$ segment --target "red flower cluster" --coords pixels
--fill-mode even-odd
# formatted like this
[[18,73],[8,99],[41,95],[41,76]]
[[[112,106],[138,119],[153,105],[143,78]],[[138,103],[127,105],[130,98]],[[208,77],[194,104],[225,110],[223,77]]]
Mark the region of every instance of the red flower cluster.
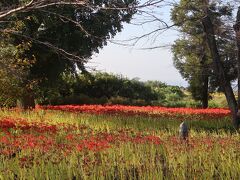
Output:
[[194,150],[198,150],[202,152],[207,151],[211,151],[214,147],[218,146],[222,148],[223,154],[229,148],[240,149],[240,145],[239,140],[233,137],[199,137],[189,138],[188,143],[183,143],[178,136],[163,136],[160,140],[159,136],[149,135],[148,132],[140,133],[133,129],[124,129],[105,131],[95,131],[89,127],[84,125],[73,125],[61,123],[55,125],[34,121],[30,121],[23,119],[4,118],[0,120],[0,156],[7,159],[18,158],[18,161],[21,167],[32,167],[34,163],[38,164],[40,162],[51,162],[58,165],[62,160],[67,159],[72,154],[76,152],[86,155],[83,160],[86,165],[92,161],[86,154],[93,154],[97,156],[99,151],[103,151],[112,148],[116,150],[120,147],[126,145],[131,148],[134,147],[138,148],[138,144],[142,144],[144,147],[150,144],[154,146],[159,145],[163,145],[172,158],[177,153]]
[[49,132],[54,133],[58,130],[57,129],[56,125],[50,125],[42,123],[36,123],[38,122],[32,123],[31,123],[25,120],[20,118],[16,119],[8,118],[4,118],[0,120],[0,128],[4,130],[11,129],[9,128],[15,129],[19,129],[25,131],[32,129],[31,130],[39,132],[39,133],[44,132]]
[[73,151],[82,151],[86,150],[95,151],[100,151],[122,143],[131,143],[138,144],[149,143],[158,145],[162,142],[159,137],[155,136],[136,134],[131,131],[125,130],[115,131],[111,133],[107,132],[95,132],[87,126],[78,126],[66,124],[62,124],[52,125],[49,124],[31,121],[32,122],[22,119],[4,118],[0,120],[0,154],[4,155],[9,156],[25,149],[33,150],[31,149],[37,150],[44,153],[49,152],[54,152],[57,150],[63,152],[67,154]]
[[105,105],[107,106],[99,105],[61,105],[57,106],[45,106],[39,107],[43,109],[56,110],[66,111],[73,112],[89,113],[94,114],[119,114],[134,115],[138,115],[157,116],[155,117],[162,116],[174,116],[185,115],[183,116],[190,115],[202,116],[215,117],[224,117],[229,115],[230,111],[227,109],[216,108],[214,109],[205,109],[183,108],[171,108],[152,106],[139,107],[137,106],[112,105]]

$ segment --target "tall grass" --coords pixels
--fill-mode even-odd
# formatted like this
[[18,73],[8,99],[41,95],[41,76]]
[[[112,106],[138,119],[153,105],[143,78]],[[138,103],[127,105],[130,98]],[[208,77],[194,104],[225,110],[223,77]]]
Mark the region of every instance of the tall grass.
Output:
[[[0,179],[238,179],[240,176],[240,143],[239,134],[233,130],[229,118],[199,120],[189,117],[185,119],[176,120],[169,118],[156,118],[136,116],[126,116],[94,115],[41,110],[24,112],[3,110],[0,113],[0,119],[6,117],[27,119],[30,123],[39,122],[58,125],[61,123],[70,124],[78,126],[86,126],[90,132],[87,133],[97,135],[104,132],[112,134],[123,131],[134,137],[140,133],[144,135],[153,135],[161,139],[161,144],[147,143],[127,142],[121,141],[111,144],[111,147],[97,151],[85,149],[68,153],[66,150],[53,148],[46,152],[34,148],[23,149],[8,155],[0,154]],[[80,129],[70,132],[66,132],[62,129],[55,134],[45,133],[44,135],[50,138],[55,138],[59,144],[68,143],[65,138],[68,133],[75,135],[80,133]],[[182,120],[186,121],[190,129],[190,136],[187,142],[179,140],[178,135],[178,127]],[[23,131],[10,129],[9,132],[16,135],[28,134],[41,135],[33,130]],[[0,130],[0,138],[6,135],[6,131]],[[4,143],[0,142],[0,150],[6,149]]]

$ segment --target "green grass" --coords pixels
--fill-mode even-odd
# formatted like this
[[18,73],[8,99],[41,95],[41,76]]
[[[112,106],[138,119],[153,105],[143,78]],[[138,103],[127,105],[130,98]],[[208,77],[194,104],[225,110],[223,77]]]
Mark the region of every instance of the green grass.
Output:
[[[90,129],[92,133],[96,134],[100,132],[115,133],[120,130],[123,130],[134,136],[139,133],[158,136],[163,142],[158,145],[149,143],[145,144],[140,144],[131,142],[112,144],[110,148],[100,151],[74,151],[67,155],[61,150],[57,149],[44,153],[36,149],[19,151],[14,157],[0,155],[0,179],[238,179],[240,176],[240,145],[239,134],[233,130],[230,118],[198,120],[191,116],[179,120],[168,118],[155,118],[135,116],[133,117],[125,116],[94,115],[40,110],[35,112],[31,111],[24,112],[10,111],[0,111],[0,119],[4,117],[19,118],[27,119],[31,122],[46,122],[50,124],[67,123],[67,124],[84,125]],[[188,143],[180,141],[178,137],[178,127],[182,120],[186,121],[190,129],[190,138]],[[53,136],[61,143],[65,142],[64,138],[66,134],[63,130]],[[26,157],[28,158],[26,162],[20,159]],[[24,133],[19,130],[19,134]],[[80,132],[70,132],[76,134]],[[28,133],[37,133],[29,131]],[[50,137],[50,134],[44,134]],[[2,132],[0,137],[4,135]],[[0,149],[3,148],[1,144]]]

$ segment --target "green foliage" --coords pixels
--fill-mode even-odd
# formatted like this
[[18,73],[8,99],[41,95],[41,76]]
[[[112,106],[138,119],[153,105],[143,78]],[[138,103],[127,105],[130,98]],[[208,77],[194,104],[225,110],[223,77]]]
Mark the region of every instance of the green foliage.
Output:
[[[157,100],[157,95],[153,92],[152,92],[151,88],[146,86],[143,82],[141,82],[134,80],[130,80],[121,76],[114,75],[105,73],[85,74],[80,74],[76,77],[74,74],[70,74],[64,73],[62,77],[62,81],[59,85],[57,93],[55,93],[59,95],[52,98],[48,96],[48,103],[52,103],[55,104],[57,98],[58,104],[61,102],[65,104],[104,104],[108,103],[111,104],[115,104],[118,102],[121,104],[134,104],[133,101],[137,102],[141,102],[142,99],[146,104],[150,104],[151,100]],[[69,100],[73,99],[74,101]],[[46,101],[43,103],[47,103]]]
[[185,96],[181,89],[176,86],[169,86],[165,84],[158,81],[154,81],[142,82],[135,79],[131,80],[120,75],[116,75],[105,73],[96,72],[92,74],[89,73],[85,74],[79,74],[77,77],[75,74],[67,73],[62,73],[62,80],[58,80],[58,85],[53,89],[46,88],[38,100],[39,103],[48,104],[113,104],[136,105],[160,105],[169,106],[170,103],[172,107],[173,106],[180,106],[180,102]]
[[[61,73],[66,72],[75,73],[79,70],[86,72],[84,65],[91,57],[93,53],[98,53],[100,48],[107,44],[107,41],[123,29],[122,22],[130,22],[132,15],[137,11],[133,10],[128,10],[117,8],[126,6],[130,4],[136,4],[137,2],[132,0],[116,1],[111,0],[107,1],[100,0],[98,1],[87,1],[93,8],[87,7],[77,8],[74,6],[70,5],[55,7],[57,6],[50,6],[45,8],[19,13],[6,19],[6,23],[2,23],[0,28],[13,31],[14,33],[5,34],[10,41],[11,46],[18,47],[18,54],[21,54],[20,59],[31,64],[27,72],[26,81],[22,82],[24,86],[28,86],[28,94],[36,98],[47,96],[58,96],[57,89],[61,81]],[[17,0],[9,3],[3,1],[3,5],[17,4],[22,2]],[[116,7],[116,9],[101,9],[96,7]],[[28,82],[34,82],[34,84],[30,87]],[[22,45],[30,45],[26,48]],[[1,36],[1,38],[6,38],[5,36]]]
[[[177,39],[172,47],[172,49],[174,56],[174,65],[179,71],[183,78],[189,82],[189,91],[191,92],[194,99],[203,101],[205,99],[210,97],[207,93],[207,91],[212,92],[219,88],[219,81],[214,73],[214,69],[212,69],[212,61],[209,50],[207,45],[203,27],[201,21],[201,19],[205,16],[204,9],[204,5],[203,1],[199,1],[181,0],[172,10],[171,16],[172,20],[178,27],[182,35],[179,39]],[[209,4],[212,13],[211,15],[216,31],[216,35],[218,36],[217,41],[220,51],[221,58],[222,58],[225,71],[229,80],[235,79],[237,74],[236,71],[236,59],[235,44],[232,30],[228,31],[223,30],[223,27],[227,24],[224,22],[229,22],[232,17],[232,9],[229,5],[222,4],[220,5],[215,1]]]
[[[49,8],[43,11],[37,12],[32,12],[23,14],[24,18],[23,22],[24,26],[22,30],[24,32],[31,35],[31,37],[37,40],[50,43],[59,48],[63,49],[69,53],[74,54],[74,56],[78,56],[83,59],[78,59],[74,57],[69,57],[65,54],[59,55],[59,50],[48,48],[34,41],[29,53],[36,56],[37,61],[31,70],[31,76],[42,79],[46,78],[50,81],[58,79],[61,73],[67,70],[72,72],[76,72],[76,65],[80,70],[85,71],[84,64],[92,55],[94,53],[98,53],[99,49],[107,44],[107,40],[116,35],[116,33],[121,31],[123,22],[129,22],[134,12],[131,11],[127,12],[123,10],[104,10],[102,9],[98,10],[87,8],[76,9],[70,6],[69,7],[55,8]],[[90,3],[94,6],[113,6],[116,1],[93,1],[88,3]],[[116,7],[126,5],[124,4],[133,3],[131,0],[129,1],[119,1]]]
[[213,93],[212,96],[212,98],[209,102],[209,107],[214,108],[228,108],[228,103],[227,103],[225,95],[222,93]]
[[[30,85],[30,82],[24,83],[26,77],[26,73],[28,69],[30,66],[29,62],[26,61],[26,59],[21,59],[20,57],[22,52],[18,49],[21,47],[15,47],[8,42],[10,41],[5,41],[1,40],[0,43],[0,106],[6,106],[10,107],[15,106],[16,102],[16,100],[22,96],[25,92],[24,91],[25,86],[23,85]],[[25,48],[27,47],[26,45]]]
[[136,80],[130,80],[126,78],[105,73],[98,73],[91,75],[92,74],[87,75],[81,74],[83,75],[80,75],[77,83],[75,87],[76,91],[76,93],[83,92],[81,93],[87,94],[92,97],[96,97],[96,98],[104,96],[108,98],[111,97],[121,96],[122,97],[134,99],[144,99],[147,101],[154,100],[152,99],[157,99],[156,95],[152,92],[151,88],[145,86],[144,83]]
[[154,101],[153,104],[156,105],[161,105],[169,107],[182,107],[186,106],[184,102],[182,102],[182,101],[185,96],[185,95],[179,86],[169,86],[164,83],[157,81],[147,81],[146,84],[148,86],[158,95],[158,97],[157,101]]
[[[174,65],[179,71],[183,78],[185,78],[189,83],[189,89],[192,95],[195,100],[202,100],[205,95],[201,92],[204,87],[203,76],[209,77],[210,69],[209,71],[210,61],[209,52],[208,52],[205,41],[203,28],[200,20],[204,15],[203,9],[199,11],[197,10],[201,9],[203,4],[201,1],[194,1],[194,2],[186,0],[181,0],[179,4],[174,7],[172,11],[172,19],[174,23],[178,24],[180,31],[183,35],[182,37],[175,41],[174,46],[173,44],[172,49],[174,56]],[[199,9],[196,9],[197,6]]]

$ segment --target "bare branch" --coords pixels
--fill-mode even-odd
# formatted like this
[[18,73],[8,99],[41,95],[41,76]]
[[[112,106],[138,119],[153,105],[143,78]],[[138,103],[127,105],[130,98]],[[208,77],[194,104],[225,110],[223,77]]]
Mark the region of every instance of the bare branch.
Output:
[[178,24],[174,24],[170,25],[166,25],[166,26],[155,29],[154,30],[149,32],[136,37],[131,38],[126,40],[122,40],[122,42],[127,42],[131,43],[131,46],[135,46],[139,41],[156,33],[160,33],[161,34],[160,32],[163,32],[171,28],[176,26]]
[[58,17],[74,24],[78,27],[79,27],[82,32],[85,33],[86,36],[91,36],[95,38],[100,38],[95,36],[94,36],[89,33],[80,23],[69,18],[58,13],[53,12],[44,10],[40,10],[43,12],[47,13],[52,14]]
[[31,0],[29,3],[22,5],[18,7],[12,8],[14,7],[8,7],[4,10],[0,11],[0,20],[7,17],[11,16],[12,14],[27,11],[37,9],[39,9],[51,6],[64,5],[76,5],[81,6],[87,3],[83,0],[73,0],[69,1],[61,0]]
[[58,6],[69,5],[79,7],[84,7],[92,9],[115,10],[127,10],[134,9],[138,10],[147,7],[152,7],[156,6],[160,3],[164,1],[165,0],[150,0],[144,3],[137,6],[134,4],[129,4],[128,6],[124,7],[119,7],[111,6],[113,7],[100,6],[96,6],[89,4],[87,0],[32,0],[28,3],[23,5],[21,5],[18,7],[6,7],[5,11],[0,9],[0,20],[4,18],[8,17],[15,13],[24,12],[32,10],[41,9],[52,6]]
[[27,4],[14,9],[8,10],[8,11],[4,13],[5,12],[1,13],[0,11],[0,19],[4,18],[5,17],[12,15],[11,14],[19,12],[24,10],[32,6],[32,5],[34,1],[35,0],[32,0]]
[[167,45],[162,45],[150,47],[144,48],[138,48],[138,50],[152,50],[157,49],[164,48],[168,49],[172,47],[172,44],[165,44]]

